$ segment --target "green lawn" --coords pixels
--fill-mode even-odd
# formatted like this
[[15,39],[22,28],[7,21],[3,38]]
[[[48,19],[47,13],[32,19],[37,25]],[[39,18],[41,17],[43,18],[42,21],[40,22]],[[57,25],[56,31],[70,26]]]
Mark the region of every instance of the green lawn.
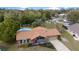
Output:
[[45,23],[41,26],[48,28],[48,29],[51,28],[56,28],[56,25],[53,23]]
[[18,48],[16,45],[17,44],[12,45],[8,50],[9,51],[56,51],[56,49],[52,46],[50,45],[46,46],[48,45],[43,45],[31,46],[24,48],[26,47],[22,48]]
[[79,41],[74,40],[73,36],[69,33],[66,31],[62,33],[62,37],[66,38],[68,42],[66,42],[66,46],[70,48],[70,49],[75,51],[79,51]]
[[73,42],[74,38],[73,40],[73,36],[69,35],[71,34],[66,31],[62,33],[62,36],[68,39],[68,41]]
[[57,50],[53,49],[41,46],[32,46],[34,47],[22,48],[21,50],[19,49],[21,51],[55,51]]

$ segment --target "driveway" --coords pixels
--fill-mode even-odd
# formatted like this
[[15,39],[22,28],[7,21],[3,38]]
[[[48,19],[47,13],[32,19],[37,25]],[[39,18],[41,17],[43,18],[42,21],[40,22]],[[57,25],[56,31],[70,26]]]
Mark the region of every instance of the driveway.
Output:
[[56,50],[61,51],[70,51],[62,42],[57,39],[54,39],[50,38],[49,40],[51,43],[56,49]]

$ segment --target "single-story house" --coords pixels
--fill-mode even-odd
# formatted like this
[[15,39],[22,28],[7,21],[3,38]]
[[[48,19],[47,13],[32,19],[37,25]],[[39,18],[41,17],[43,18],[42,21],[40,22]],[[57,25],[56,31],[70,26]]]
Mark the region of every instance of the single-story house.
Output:
[[56,29],[47,29],[43,27],[36,27],[31,30],[26,30],[22,31],[22,30],[17,31],[16,36],[16,40],[18,45],[25,44],[31,44],[29,43],[34,44],[41,44],[45,43],[49,41],[49,40],[47,39],[52,38],[52,41],[54,39],[58,39],[58,38],[60,35],[59,31]]
[[79,23],[74,23],[76,24],[71,25],[68,27],[68,31],[74,36],[79,38]]
[[66,14],[62,13],[64,14],[59,14],[59,17],[66,17],[68,15]]

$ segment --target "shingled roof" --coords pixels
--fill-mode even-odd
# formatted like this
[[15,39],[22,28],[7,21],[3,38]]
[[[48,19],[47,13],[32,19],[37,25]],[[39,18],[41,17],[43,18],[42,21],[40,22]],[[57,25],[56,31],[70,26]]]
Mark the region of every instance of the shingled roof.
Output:
[[16,40],[21,40],[23,37],[23,39],[27,39],[27,38],[31,40],[32,40],[37,37],[40,36],[46,37],[51,36],[55,36],[60,35],[59,31],[56,29],[47,29],[43,27],[37,27],[35,28],[30,31],[23,31],[17,32],[16,36]]
[[79,23],[75,23],[77,24],[74,24],[68,27],[69,30],[75,32],[73,33],[77,33],[79,36]]

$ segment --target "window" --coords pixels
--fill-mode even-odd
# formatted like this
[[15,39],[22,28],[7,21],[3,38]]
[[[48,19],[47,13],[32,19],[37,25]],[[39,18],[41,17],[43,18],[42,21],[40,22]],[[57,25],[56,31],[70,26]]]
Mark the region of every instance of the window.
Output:
[[23,43],[26,43],[27,39],[26,41],[25,39]]
[[20,43],[22,43],[22,40],[20,40]]
[[22,44],[26,43],[26,40],[20,40],[21,45]]

